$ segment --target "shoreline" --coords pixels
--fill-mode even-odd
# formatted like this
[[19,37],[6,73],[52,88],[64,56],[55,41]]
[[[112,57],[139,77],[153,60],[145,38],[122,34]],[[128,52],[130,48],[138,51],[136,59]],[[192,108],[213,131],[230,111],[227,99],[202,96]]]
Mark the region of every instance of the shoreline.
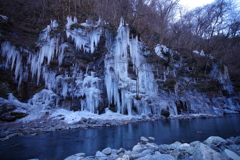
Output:
[[158,144],[160,145],[154,143],[154,137],[141,137],[139,142],[134,146],[133,146],[131,150],[126,150],[122,148],[118,149],[111,149],[109,146],[101,151],[96,152],[95,156],[88,156],[84,153],[79,153],[69,156],[63,160],[74,160],[78,159],[85,160],[128,160],[132,159],[141,160],[175,160],[179,159],[190,160],[216,160],[214,159],[222,160],[227,159],[240,160],[240,136],[236,137],[231,137],[226,139],[216,136],[211,136],[202,142],[198,141],[194,141],[190,143],[182,143],[178,141],[171,144]]
[[[102,127],[119,126],[126,125],[130,123],[134,123],[149,122],[153,121],[170,120],[177,119],[181,120],[186,119],[190,120],[191,119],[201,119],[216,118],[225,116],[225,115],[221,116],[212,115],[206,114],[190,114],[188,115],[182,115],[169,117],[157,116],[147,117],[149,116],[143,116],[133,117],[126,119],[117,119],[111,118],[113,119],[86,118],[82,117],[80,121],[75,122],[71,124],[67,123],[60,119],[50,118],[45,116],[40,119],[35,120],[28,122],[23,122],[19,121],[15,122],[6,122],[0,123],[0,128],[1,132],[0,137],[0,141],[4,141],[9,139],[12,137],[17,136],[30,135],[34,135],[32,136],[42,133],[46,133],[54,131],[66,130],[73,129],[82,129],[95,128]],[[232,114],[227,114],[227,115],[231,115]]]

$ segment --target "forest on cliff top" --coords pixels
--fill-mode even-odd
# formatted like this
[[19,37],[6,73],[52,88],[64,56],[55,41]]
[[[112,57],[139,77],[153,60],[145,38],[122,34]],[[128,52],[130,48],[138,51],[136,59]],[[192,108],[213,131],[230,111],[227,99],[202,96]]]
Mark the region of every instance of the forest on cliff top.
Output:
[[183,54],[200,67],[204,68],[207,64],[207,60],[203,58],[197,58],[193,51],[199,51],[203,50],[206,55],[211,55],[217,60],[224,63],[228,66],[230,76],[236,92],[240,91],[240,25],[240,16],[238,6],[234,0],[216,0],[212,3],[189,11],[179,4],[179,0],[88,0],[11,0],[0,0],[0,14],[9,17],[7,23],[1,19],[0,24],[1,41],[7,39],[16,45],[23,46],[30,49],[35,47],[34,45],[38,38],[39,34],[51,20],[57,20],[59,24],[59,30],[65,27],[66,19],[67,16],[75,16],[80,22],[89,21],[94,21],[100,19],[107,25],[112,32],[116,32],[120,19],[123,18],[129,25],[131,34],[134,36],[138,35],[139,39],[145,43],[152,51],[157,44],[162,44]]

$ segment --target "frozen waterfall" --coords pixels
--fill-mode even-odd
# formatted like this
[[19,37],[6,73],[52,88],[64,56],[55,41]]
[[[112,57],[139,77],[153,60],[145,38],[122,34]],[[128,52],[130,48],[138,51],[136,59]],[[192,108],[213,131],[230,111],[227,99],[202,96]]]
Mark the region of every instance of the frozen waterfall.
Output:
[[[149,104],[142,100],[150,99],[152,95],[157,96],[157,85],[154,79],[151,66],[147,63],[143,55],[142,51],[143,45],[138,41],[138,37],[131,38],[129,27],[121,20],[118,30],[118,35],[117,33],[116,39],[105,58],[105,83],[107,92],[108,100],[109,105],[113,104],[117,106],[117,112],[123,114],[129,113],[129,115],[134,114],[147,114],[151,113]],[[132,71],[129,71],[130,65],[132,66]],[[143,107],[147,108],[144,110],[141,108]],[[138,108],[133,111],[134,107]],[[131,74],[132,76],[128,75]]]

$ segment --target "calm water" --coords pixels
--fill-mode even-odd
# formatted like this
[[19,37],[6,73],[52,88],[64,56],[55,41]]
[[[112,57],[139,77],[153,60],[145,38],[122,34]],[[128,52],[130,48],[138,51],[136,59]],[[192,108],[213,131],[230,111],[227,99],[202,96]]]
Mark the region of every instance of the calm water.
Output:
[[228,138],[232,136],[240,136],[240,115],[238,114],[218,118],[186,120],[165,120],[153,122],[147,122],[130,124],[123,126],[105,127],[90,129],[82,129],[59,131],[40,134],[36,136],[30,136],[14,137],[7,141],[0,142],[0,159],[10,160],[15,159],[19,160],[24,159],[37,158],[42,160],[47,159],[47,160],[56,159],[63,159],[70,155],[81,152],[87,153],[87,155],[95,155],[96,151],[101,150],[109,146],[110,147],[116,149],[122,148],[131,149],[139,140],[141,136],[150,137],[148,136],[156,137],[154,143],[161,144],[168,144],[176,141],[187,142],[191,142],[197,140],[204,140],[210,136],[214,135],[223,137],[224,138]]

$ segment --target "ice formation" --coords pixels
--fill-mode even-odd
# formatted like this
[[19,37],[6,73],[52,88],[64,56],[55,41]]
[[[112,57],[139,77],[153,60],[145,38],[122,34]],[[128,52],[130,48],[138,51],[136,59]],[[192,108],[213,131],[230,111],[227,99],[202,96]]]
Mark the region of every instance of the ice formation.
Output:
[[2,43],[1,48],[2,56],[5,57],[6,57],[5,69],[9,69],[14,70],[15,80],[16,81],[18,82],[18,86],[20,86],[21,83],[23,78],[25,78],[27,77],[24,77],[23,68],[24,70],[22,63],[22,57],[19,51],[15,49],[17,48],[9,43],[11,42],[7,42],[7,41]]
[[[67,17],[66,32],[68,42],[64,41],[62,35],[54,33],[57,29],[58,25],[56,21],[52,21],[42,32],[36,45],[39,50],[35,52],[31,52],[15,46],[6,41],[1,44],[1,54],[6,60],[2,67],[13,71],[15,80],[19,87],[23,81],[36,80],[36,84],[40,85],[44,84],[45,88],[37,93],[29,100],[27,105],[44,110],[51,108],[65,108],[70,109],[74,106],[74,110],[86,111],[97,114],[101,111],[106,110],[113,110],[117,112],[116,114],[138,115],[159,115],[168,112],[170,116],[175,116],[179,114],[179,105],[186,108],[184,112],[189,113],[204,113],[221,115],[224,111],[219,108],[222,98],[207,98],[204,94],[199,93],[195,90],[181,90],[186,83],[192,84],[196,84],[197,80],[189,77],[179,76],[178,69],[182,67],[189,72],[189,68],[184,68],[182,60],[179,53],[170,49],[163,45],[157,45],[154,50],[156,55],[160,58],[171,63],[172,67],[166,66],[160,69],[154,70],[154,66],[147,61],[146,57],[151,54],[146,48],[145,44],[139,41],[137,35],[135,38],[130,32],[129,27],[122,18],[118,28],[116,37],[106,36],[109,31],[105,30],[101,27],[101,21],[94,22],[78,23],[77,18]],[[220,70],[218,64],[212,64],[213,68],[209,75],[218,81],[229,94],[233,94],[233,88],[229,76],[227,67],[225,65],[223,70]],[[94,56],[99,44],[101,36],[105,36],[105,41],[106,53],[102,53],[102,57],[92,63],[83,60],[79,60],[77,56]],[[164,83],[170,82],[168,77],[172,77],[179,80],[174,81],[172,91],[167,91],[162,89]],[[237,103],[230,98],[228,98],[225,105],[225,109],[236,109]],[[204,52],[193,51],[195,53],[205,57]],[[69,57],[75,55],[68,64],[66,61]],[[179,60],[174,60],[174,56],[179,56]],[[72,41],[75,45],[70,45]],[[23,57],[23,53],[28,56]],[[65,113],[67,111],[61,110]]]
[[[84,50],[84,51],[89,53],[93,53],[95,49],[99,42],[102,31],[101,27],[99,27],[100,22],[97,23],[97,25],[85,23],[83,24],[78,24],[75,16],[73,21],[72,18],[73,17],[67,17],[67,22],[68,20],[66,27],[66,32],[67,38],[71,38],[74,42],[77,49],[78,50]],[[90,26],[93,28],[90,32],[86,29],[81,28],[81,26]],[[74,28],[72,31],[71,27],[74,23],[75,24],[79,25],[79,28]]]
[[[105,62],[105,83],[108,97],[108,101],[109,105],[113,104],[117,106],[117,112],[123,114],[128,113],[129,115],[134,114],[148,114],[151,113],[148,109],[141,109],[144,108],[149,108],[149,104],[140,100],[145,98],[150,97],[157,94],[157,85],[155,82],[151,67],[146,61],[143,55],[142,50],[143,45],[138,41],[138,37],[132,38],[129,32],[129,28],[122,19],[118,29],[118,33],[115,41],[113,47],[109,49],[110,52],[106,55]],[[132,65],[132,69],[131,73],[129,73],[129,65]],[[135,76],[130,78],[129,74],[133,74]],[[134,113],[133,110],[134,107],[138,107],[137,108]]]
[[4,15],[0,15],[1,18],[7,21],[9,18],[8,17]]

